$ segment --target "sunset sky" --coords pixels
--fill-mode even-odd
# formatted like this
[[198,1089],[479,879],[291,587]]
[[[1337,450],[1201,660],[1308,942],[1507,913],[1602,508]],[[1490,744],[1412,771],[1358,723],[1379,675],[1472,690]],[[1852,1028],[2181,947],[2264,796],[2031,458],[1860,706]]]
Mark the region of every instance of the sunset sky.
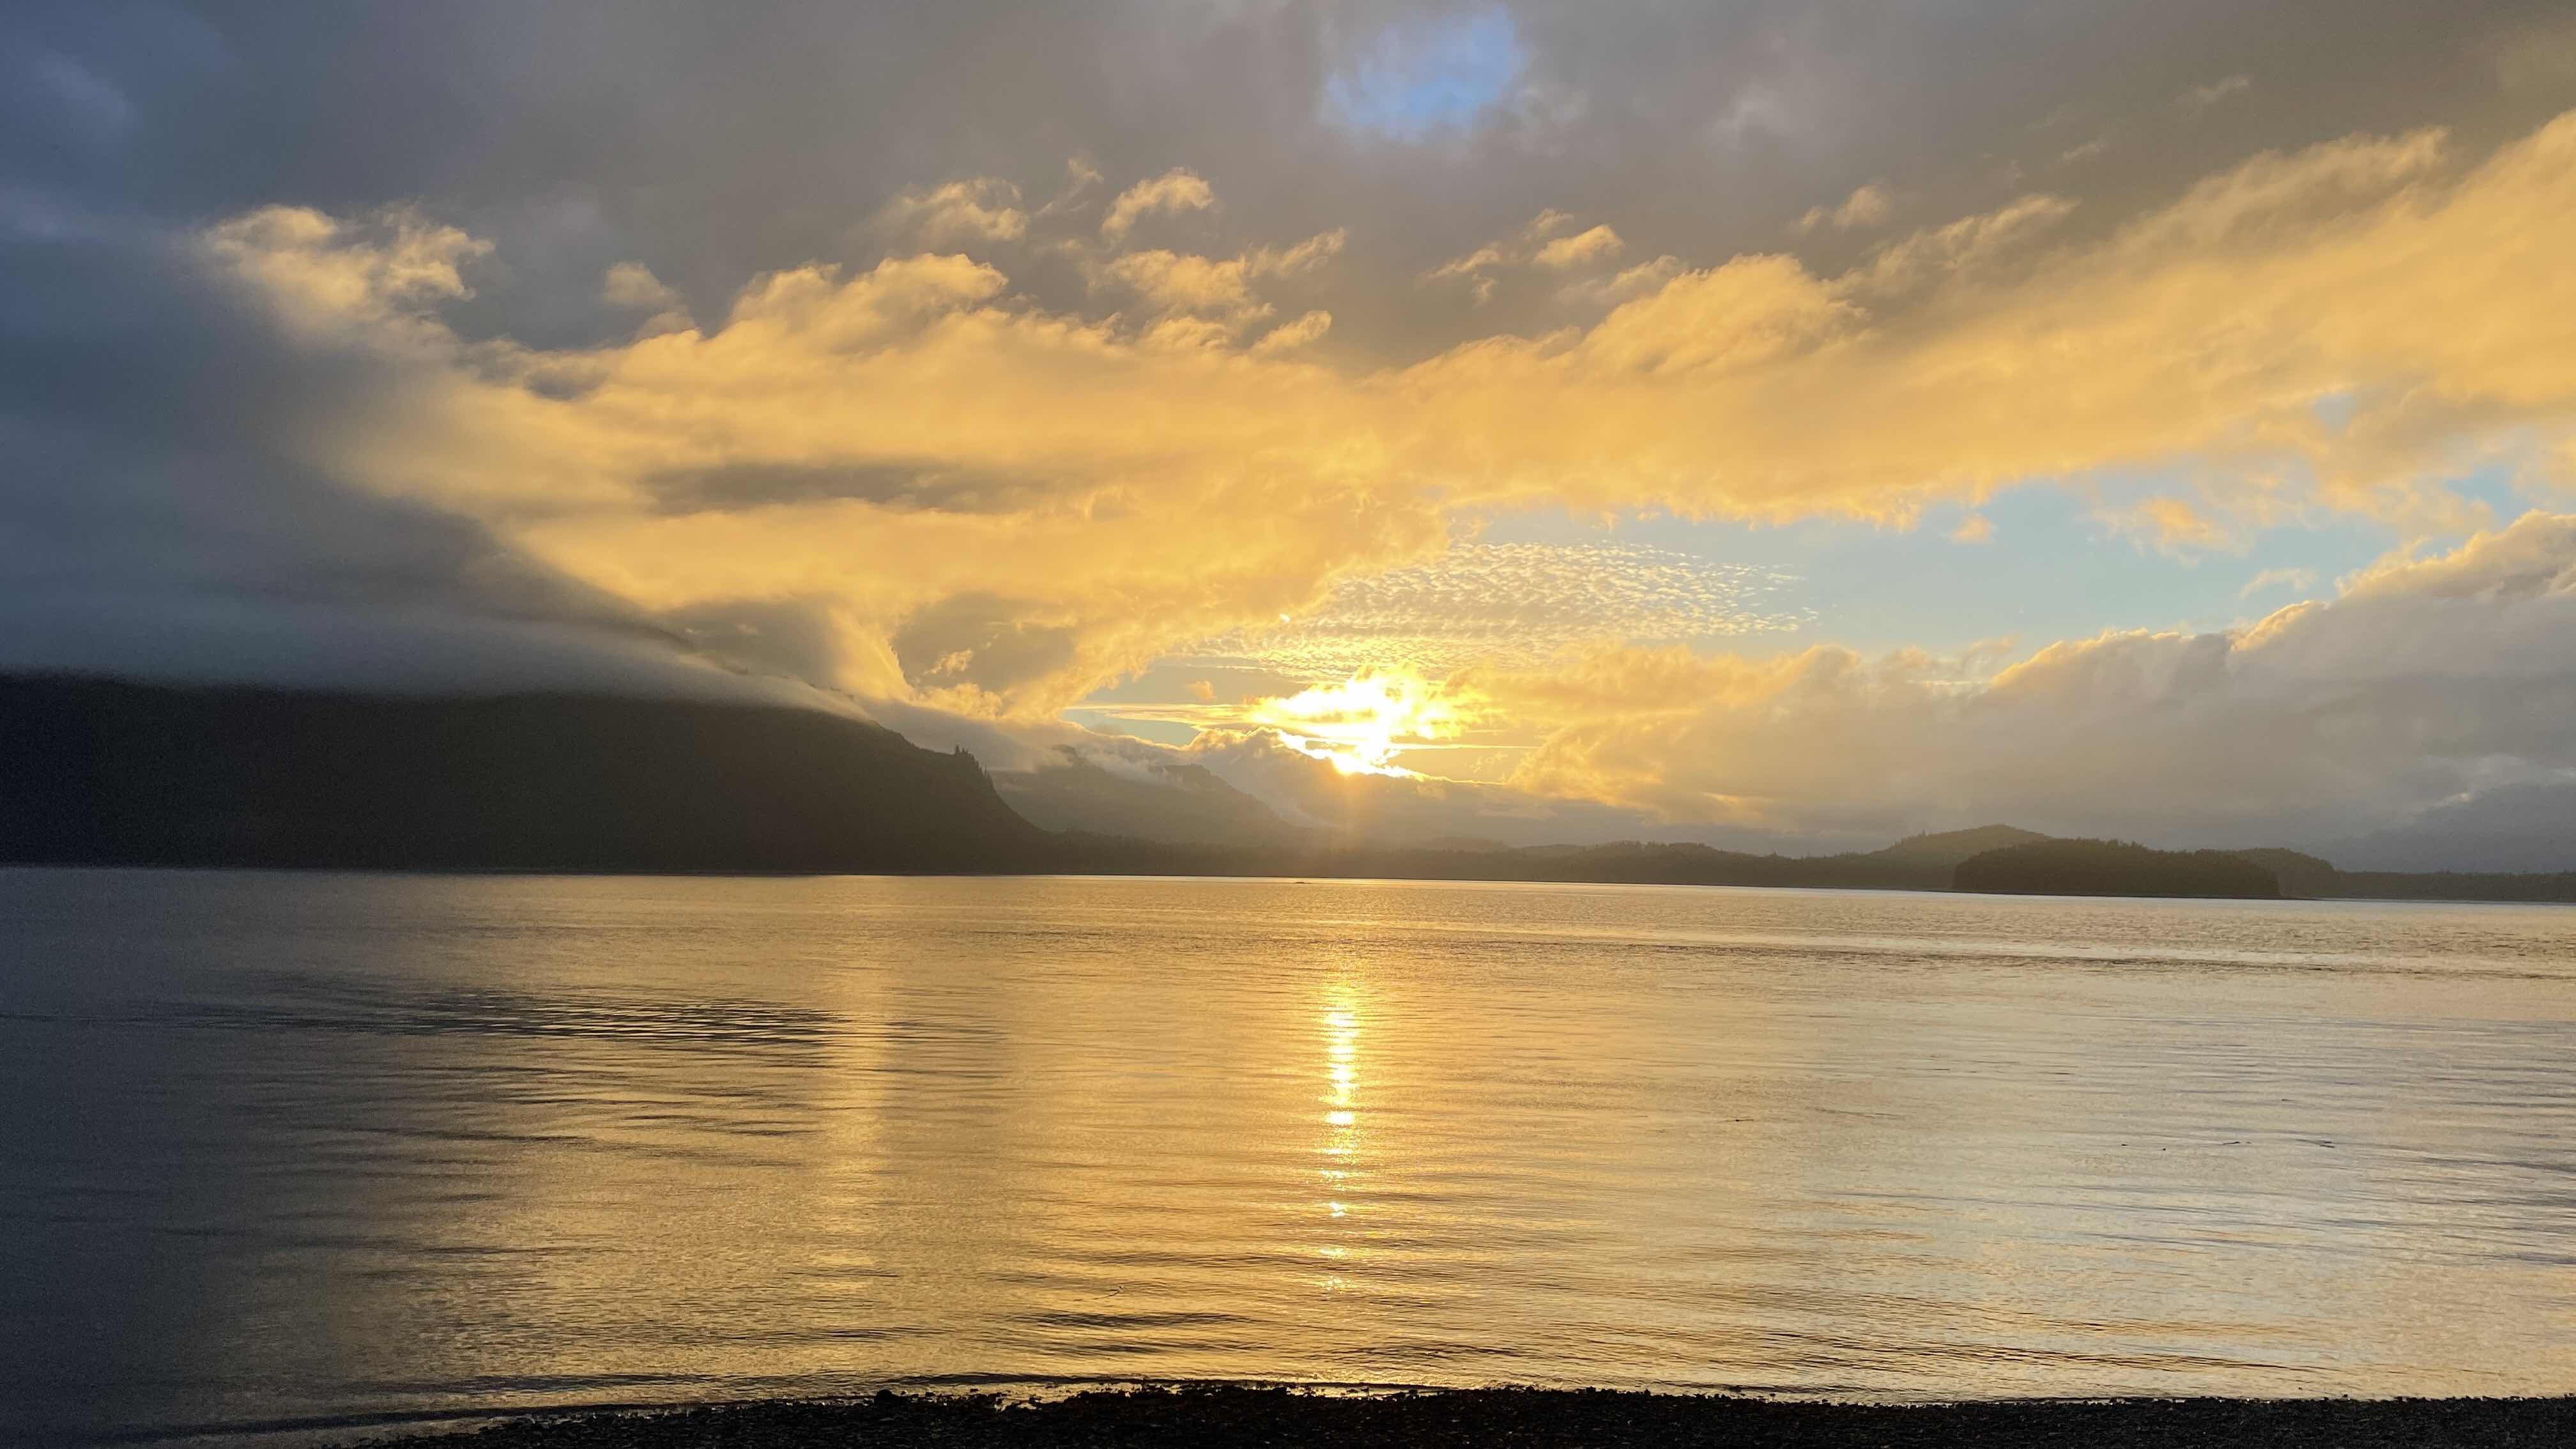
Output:
[[2576,867],[2576,108],[2576,14],[2562,4],[1375,5],[1121,2],[1094,5],[314,6],[11,5],[0,42],[0,666],[435,690],[559,687],[754,695],[850,707],[1007,771],[1083,754],[1139,778],[1198,763],[1297,822],[1527,842],[1648,836],[1803,851],[1992,821],[2177,844],[2303,844],[2354,864]]

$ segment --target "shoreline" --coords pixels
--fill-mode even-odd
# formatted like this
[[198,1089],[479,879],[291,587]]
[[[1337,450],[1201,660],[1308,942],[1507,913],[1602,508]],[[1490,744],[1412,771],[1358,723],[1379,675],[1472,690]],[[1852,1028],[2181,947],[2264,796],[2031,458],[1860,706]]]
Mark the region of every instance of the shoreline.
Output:
[[2544,1445],[2576,1443],[2576,1397],[2416,1399],[2056,1399],[1880,1404],[1598,1390],[1480,1388],[1351,1395],[1281,1387],[1206,1385],[1093,1390],[1038,1401],[977,1394],[887,1391],[856,1400],[774,1400],[650,1410],[516,1416],[470,1429],[380,1436],[360,1441],[386,1449],[468,1445],[475,1449],[697,1449],[799,1449],[827,1445],[1051,1446],[1316,1445],[1380,1446],[1567,1445],[1884,1446],[1986,1446],[1990,1449],[2072,1449],[2076,1446],[2271,1446],[2365,1449],[2369,1446]]

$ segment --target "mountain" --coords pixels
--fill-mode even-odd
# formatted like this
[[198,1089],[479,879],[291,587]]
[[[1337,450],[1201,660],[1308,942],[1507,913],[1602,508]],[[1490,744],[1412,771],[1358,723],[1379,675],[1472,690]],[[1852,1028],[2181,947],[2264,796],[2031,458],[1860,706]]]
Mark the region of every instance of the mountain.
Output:
[[246,688],[180,688],[51,676],[0,677],[0,860],[20,862],[676,872],[985,871],[1042,867],[1051,841],[1005,805],[971,757],[926,752],[876,724],[814,710],[622,697],[538,694],[475,699],[394,697]]
[[1254,843],[1292,845],[1307,841],[1310,833],[1289,825],[1259,799],[1238,789],[1198,764],[1152,762],[1124,770],[1107,767],[1068,745],[1060,750],[1061,760],[1031,771],[995,772],[992,778],[1003,799],[1017,812],[1041,828],[1180,845],[1237,846]]
[[2165,851],[2123,841],[2043,838],[1980,853],[1960,862],[1954,870],[1953,889],[1980,893],[2277,899],[2282,893],[2274,872],[2239,854],[2213,850]]
[[2064,841],[2002,824],[1911,837],[1876,851],[1800,857],[1661,843],[1512,847],[1463,840],[1397,846],[1353,844],[1289,826],[1258,800],[1192,764],[1116,769],[1070,754],[1062,765],[989,779],[970,755],[931,753],[866,720],[802,708],[573,694],[438,698],[233,687],[168,687],[81,677],[0,675],[0,863],[36,863],[637,872],[1059,872],[1462,879],[1834,888],[2444,899],[2576,900],[2576,875],[2350,872],[2294,850],[2167,852],[2111,842]]
[[2346,871],[2319,857],[2285,849],[2267,848],[2231,852],[2275,872],[2285,895],[2319,899],[2358,899],[2559,902],[2576,901],[2576,871],[2519,873],[2439,871],[2428,872]]
[[2234,855],[2272,872],[2283,894],[2290,897],[2316,899],[2340,895],[2340,872],[2330,861],[2314,855],[2284,848],[2258,848],[2229,852]]
[[2007,825],[1995,824],[1965,829],[1908,836],[1892,845],[1867,855],[1893,863],[1951,871],[1967,859],[1989,851],[2052,839],[2042,833]]

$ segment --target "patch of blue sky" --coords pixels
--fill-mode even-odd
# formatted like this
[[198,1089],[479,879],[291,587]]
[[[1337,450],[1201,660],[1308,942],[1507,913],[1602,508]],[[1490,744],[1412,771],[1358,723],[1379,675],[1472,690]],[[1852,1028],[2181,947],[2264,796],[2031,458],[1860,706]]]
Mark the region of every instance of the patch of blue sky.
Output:
[[2503,527],[2537,506],[2565,512],[2569,500],[2562,494],[2554,494],[2537,482],[2531,469],[2515,462],[2495,462],[2446,481],[2449,491],[2465,500],[2482,505],[2493,515],[2493,526]]
[[1485,110],[1508,95],[1528,59],[1510,14],[1497,8],[1403,20],[1389,26],[1349,64],[1326,78],[1321,109],[1326,120],[1345,129],[1414,143],[1439,132],[1469,128]]
[[1484,540],[1571,543],[1614,537],[1721,562],[1762,566],[1798,578],[1783,590],[1783,600],[1815,611],[1812,624],[1722,642],[1720,647],[1761,653],[1830,641],[1868,652],[1915,646],[1945,653],[2007,637],[2024,653],[2054,641],[2130,629],[2223,630],[2300,599],[2331,597],[2337,579],[2380,558],[2400,541],[2392,529],[2364,518],[2334,515],[2263,531],[2242,552],[2168,552],[2112,519],[2100,497],[2063,489],[2027,488],[2001,493],[1973,511],[1991,530],[1982,542],[1953,538],[1972,511],[1955,505],[1932,510],[1911,530],[1829,519],[1773,526],[1650,515],[1619,520],[1609,527],[1555,510],[1499,516],[1485,521]]

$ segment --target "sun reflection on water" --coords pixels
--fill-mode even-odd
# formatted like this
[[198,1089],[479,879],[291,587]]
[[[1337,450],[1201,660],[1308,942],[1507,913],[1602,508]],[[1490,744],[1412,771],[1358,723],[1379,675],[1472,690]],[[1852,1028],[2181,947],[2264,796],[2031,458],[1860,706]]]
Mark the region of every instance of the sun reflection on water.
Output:
[[[1341,1268],[1354,1260],[1352,1237],[1365,1173],[1357,1163],[1363,1139],[1358,1110],[1359,1049],[1363,1026],[1363,989],[1348,973],[1336,974],[1325,986],[1321,1024],[1325,1047],[1324,1134],[1320,1151],[1321,1206],[1330,1240],[1318,1244],[1317,1254]],[[1338,1271],[1330,1271],[1317,1281],[1326,1292],[1343,1292],[1351,1286]]]

